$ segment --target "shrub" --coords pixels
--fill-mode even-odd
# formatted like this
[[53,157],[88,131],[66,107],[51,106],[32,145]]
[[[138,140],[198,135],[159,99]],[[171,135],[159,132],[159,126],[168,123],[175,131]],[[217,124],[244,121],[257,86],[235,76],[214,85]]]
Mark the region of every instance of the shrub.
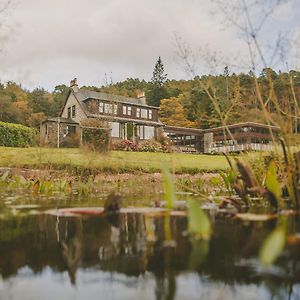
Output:
[[34,128],[30,128],[19,124],[15,124],[2,122],[0,120],[0,146],[13,147],[25,147],[34,146],[36,143],[36,136],[37,132]]
[[93,150],[102,151],[108,151],[109,137],[109,131],[105,129],[101,128],[97,128],[83,127],[82,130],[82,141],[83,145],[85,145],[93,149]]
[[62,142],[60,143],[60,147],[65,148],[74,148],[78,147],[80,142],[79,140],[79,136],[76,134],[71,134],[62,139]]
[[146,140],[140,143],[140,151],[145,152],[163,152],[162,144],[154,140]]
[[117,140],[112,142],[112,148],[113,150],[130,151],[139,151],[140,149],[139,145],[136,143],[130,140]]

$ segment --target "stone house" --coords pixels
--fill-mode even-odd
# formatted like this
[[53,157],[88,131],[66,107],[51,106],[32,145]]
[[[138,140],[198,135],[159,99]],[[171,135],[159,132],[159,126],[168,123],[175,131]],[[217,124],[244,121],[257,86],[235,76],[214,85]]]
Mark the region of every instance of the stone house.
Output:
[[43,144],[58,147],[65,145],[68,146],[78,146],[86,142],[84,138],[86,130],[94,131],[99,130],[105,131],[104,135],[98,134],[97,140],[106,139],[108,138],[112,140],[125,139],[131,140],[137,143],[144,140],[157,139],[163,136],[168,137],[179,151],[201,153],[211,153],[234,152],[253,150],[272,150],[274,140],[279,134],[279,128],[258,123],[250,122],[245,122],[226,126],[207,129],[186,128],[171,126],[166,126],[160,122],[158,112],[160,108],[147,105],[144,93],[142,93],[136,98],[132,98],[87,90],[78,88],[76,78],[71,83],[69,91],[61,111],[58,117],[48,119],[40,124],[40,143]]
[[79,145],[82,141],[82,128],[89,127],[93,127],[97,122],[97,127],[110,131],[110,139],[130,139],[137,143],[144,140],[157,139],[162,133],[163,124],[159,121],[158,114],[159,108],[147,105],[144,93],[142,93],[136,98],[127,97],[92,91],[84,89],[79,89],[76,78],[71,83],[69,91],[59,116],[55,118],[48,119],[40,124],[40,143],[59,147],[61,143],[71,135],[74,134],[79,137]]

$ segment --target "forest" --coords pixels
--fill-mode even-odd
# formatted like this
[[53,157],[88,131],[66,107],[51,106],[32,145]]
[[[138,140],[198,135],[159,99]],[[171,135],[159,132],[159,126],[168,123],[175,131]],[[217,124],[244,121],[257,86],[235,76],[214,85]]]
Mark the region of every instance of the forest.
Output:
[[[160,120],[167,125],[198,128],[207,128],[227,124],[245,121],[261,122],[265,124],[265,117],[261,108],[261,104],[258,100],[255,82],[258,84],[263,103],[271,115],[273,111],[277,113],[281,111],[284,124],[278,124],[285,127],[286,132],[298,132],[298,121],[285,122],[292,115],[298,115],[298,104],[296,99],[300,99],[300,72],[296,71],[282,72],[277,72],[269,68],[263,69],[259,75],[255,76],[257,81],[253,80],[254,76],[251,72],[237,74],[231,73],[226,66],[223,73],[224,74],[197,76],[189,80],[169,80],[162,70],[156,69],[163,66],[159,58],[155,67],[152,79],[148,81],[133,78],[99,87],[93,86],[83,86],[82,89],[87,89],[131,97],[135,97],[139,91],[145,91],[147,103],[153,106],[160,106]],[[48,117],[53,117],[58,115],[68,92],[68,86],[62,84],[56,86],[52,92],[39,87],[31,91],[14,82],[10,81],[6,83],[0,83],[0,121],[22,124],[33,127],[38,125],[41,121]],[[276,97],[276,103],[272,100]]]

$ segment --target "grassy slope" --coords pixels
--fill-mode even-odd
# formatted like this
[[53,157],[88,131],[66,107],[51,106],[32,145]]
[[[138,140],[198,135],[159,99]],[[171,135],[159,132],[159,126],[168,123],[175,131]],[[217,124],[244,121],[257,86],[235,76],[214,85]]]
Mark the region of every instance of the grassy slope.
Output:
[[198,155],[175,153],[174,154],[160,153],[130,152],[113,151],[106,154],[101,154],[80,149],[31,148],[14,148],[0,147],[0,167],[25,167],[63,169],[96,169],[100,171],[105,171],[115,173],[119,173],[139,171],[148,172],[159,172],[162,163],[167,163],[170,167],[175,168],[176,173],[195,173],[201,171],[211,171],[225,169],[228,167],[226,160],[223,156],[211,155]]

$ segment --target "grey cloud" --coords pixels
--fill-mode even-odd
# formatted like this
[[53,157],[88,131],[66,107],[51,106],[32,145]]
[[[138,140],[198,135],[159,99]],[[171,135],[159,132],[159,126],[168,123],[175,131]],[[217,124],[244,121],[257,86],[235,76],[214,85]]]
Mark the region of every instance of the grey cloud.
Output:
[[[209,1],[201,0],[105,0],[19,0],[10,16],[10,23],[14,25],[14,33],[11,39],[6,42],[6,52],[0,58],[0,79],[5,80],[9,79],[19,81],[28,87],[43,86],[51,90],[56,84],[67,83],[72,77],[77,76],[80,84],[93,85],[100,85],[103,81],[104,73],[112,72],[114,81],[122,80],[128,77],[136,77],[150,79],[156,59],[160,54],[170,78],[181,78],[186,75],[176,62],[174,44],[174,33],[181,35],[194,50],[209,45],[213,48],[220,49],[228,54],[238,49],[242,53],[246,53],[246,48],[233,29],[229,28],[225,31],[220,30],[220,18],[209,13],[211,8]],[[199,56],[199,64],[203,63]],[[204,66],[199,69],[204,70]]]

